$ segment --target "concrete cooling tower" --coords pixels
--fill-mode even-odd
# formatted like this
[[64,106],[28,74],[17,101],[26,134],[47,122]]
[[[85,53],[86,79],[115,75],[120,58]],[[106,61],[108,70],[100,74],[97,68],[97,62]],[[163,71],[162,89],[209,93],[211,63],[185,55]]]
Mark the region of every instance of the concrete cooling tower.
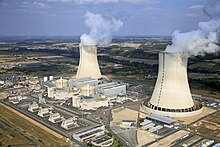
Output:
[[79,78],[85,77],[89,77],[97,79],[101,78],[101,74],[98,63],[97,56],[97,47],[94,45],[80,45],[80,58],[79,65],[76,77]]
[[152,96],[150,100],[145,102],[143,106],[143,108],[147,110],[148,112],[155,113],[166,116],[175,117],[183,117],[195,115],[201,112],[202,108],[200,104],[195,101],[193,101],[190,90],[188,82],[187,73],[187,56],[184,54],[176,53],[160,52],[159,55],[159,68],[158,75],[155,87]]

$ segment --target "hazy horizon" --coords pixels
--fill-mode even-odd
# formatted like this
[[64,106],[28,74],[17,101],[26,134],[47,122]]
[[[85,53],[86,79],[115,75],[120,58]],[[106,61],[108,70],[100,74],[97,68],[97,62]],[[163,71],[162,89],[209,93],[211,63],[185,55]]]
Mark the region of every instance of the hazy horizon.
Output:
[[109,17],[114,17],[122,21],[123,25],[119,31],[113,34],[116,36],[153,36],[157,35],[164,36],[170,36],[174,31],[178,29],[182,31],[189,31],[197,28],[198,22],[207,21],[208,17],[203,14],[202,9],[206,0],[157,0],[134,0],[136,1],[128,0],[15,0],[0,0],[0,17],[1,21],[0,26],[0,35],[3,36],[78,36],[89,32],[89,28],[85,25],[85,15],[87,11]]

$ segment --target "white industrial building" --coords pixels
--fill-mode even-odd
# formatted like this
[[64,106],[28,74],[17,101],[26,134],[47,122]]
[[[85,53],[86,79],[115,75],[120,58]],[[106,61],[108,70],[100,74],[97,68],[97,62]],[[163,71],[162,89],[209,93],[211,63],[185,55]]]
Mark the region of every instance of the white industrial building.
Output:
[[78,78],[89,77],[97,79],[99,79],[101,78],[101,74],[98,63],[97,56],[97,46],[93,45],[84,45],[80,44],[80,59],[77,73],[76,77]]
[[109,100],[105,98],[98,97],[97,95],[96,95],[92,97],[82,96],[81,95],[80,107],[81,109],[90,110],[95,110],[100,107],[108,107],[109,105]]
[[79,108],[80,106],[81,101],[81,97],[78,95],[74,95],[72,98],[72,106],[75,107]]
[[95,139],[100,136],[104,135],[105,133],[105,127],[103,124],[102,126],[98,126],[84,131],[77,133],[73,133],[73,138],[78,141],[81,142],[86,142],[91,141]]
[[93,87],[93,91],[95,91],[95,87],[98,83],[99,81],[95,79],[89,78],[78,78],[80,79],[73,78],[68,80],[61,78],[55,81],[48,81],[44,82],[44,85],[47,89],[47,93],[48,97],[56,100],[67,99],[72,98],[74,95],[79,94],[80,90],[82,93],[82,94],[86,92],[87,94],[88,85],[90,88],[89,87],[90,91]]
[[72,96],[72,106],[87,110],[94,110],[100,107],[108,107],[111,102],[111,101],[116,99],[122,95],[126,95],[126,84],[123,84],[115,82],[111,82],[107,83],[107,82],[101,84],[97,84],[99,83],[98,80],[96,81],[92,81],[94,82],[92,86],[87,83],[86,84],[88,85],[82,84],[80,84],[82,87],[78,89],[80,90],[79,94],[76,94]]
[[82,78],[72,78],[68,80],[65,80],[66,81],[60,86],[62,84],[57,84],[63,81],[64,79],[63,78],[58,81],[57,79],[55,83],[53,82],[55,81],[48,81],[44,82],[44,84],[47,89],[48,97],[53,99],[56,100],[65,100],[73,98],[72,99],[72,106],[75,107],[82,109],[89,110],[94,110],[100,107],[107,107],[112,102],[122,102],[123,97],[127,96],[126,95],[126,84],[114,82],[108,82],[103,80],[99,80],[89,77],[86,77]]
[[187,71],[187,55],[179,53],[174,53],[160,52],[159,55],[159,70],[156,84],[151,98],[143,107],[146,110],[152,113],[156,113],[162,115],[174,117],[183,117],[190,116],[198,114],[202,111],[201,107],[197,104],[195,104],[192,98],[188,82]]
[[66,100],[72,98],[75,94],[75,93],[68,90],[68,88],[64,89],[56,89],[53,95],[53,99],[58,100]]
[[40,108],[37,115],[38,115],[42,117],[46,117],[50,116],[50,108]]
[[120,125],[121,128],[132,128],[133,126],[133,129],[136,125],[136,120],[122,120],[122,121]]
[[71,87],[81,88],[82,87],[87,85],[94,86],[98,85],[99,81],[99,80],[89,77],[84,77],[82,78],[73,78],[68,81],[68,85]]
[[53,82],[47,81],[44,83],[44,85],[47,89],[47,93],[49,98],[53,98],[54,92],[55,94],[55,88],[56,90],[55,84],[51,83]]
[[163,128],[163,126],[159,125],[149,128],[149,130],[148,131],[152,133],[157,131]]
[[38,112],[39,111],[39,107],[38,103],[34,102],[33,103],[29,105],[28,110],[28,111],[33,112]]
[[57,123],[62,121],[63,119],[63,117],[59,114],[61,113],[51,113],[49,119],[48,120],[53,123]]
[[64,119],[61,124],[61,127],[67,130],[71,130],[70,129],[80,126],[77,124],[77,120],[74,116],[73,118]]
[[101,94],[111,98],[112,97],[117,97],[119,95],[126,95],[126,84],[122,84],[114,82],[109,82],[111,83],[105,83],[97,85],[96,88],[97,92]]
[[169,117],[163,116],[156,114],[149,114],[151,115],[147,115],[145,119],[149,120],[153,120],[151,121],[155,122],[165,125],[163,124],[169,125],[173,125],[176,121],[173,119]]

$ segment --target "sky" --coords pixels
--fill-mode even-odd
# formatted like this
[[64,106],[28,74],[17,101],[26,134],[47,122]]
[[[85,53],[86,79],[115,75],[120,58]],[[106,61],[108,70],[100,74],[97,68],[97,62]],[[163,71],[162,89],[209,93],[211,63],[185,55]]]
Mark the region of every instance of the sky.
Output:
[[87,11],[95,13],[99,13],[103,15],[120,19],[123,21],[123,27],[118,32],[113,35],[117,36],[127,36],[138,35],[142,36],[149,35],[171,35],[175,30],[188,31],[198,28],[198,22],[207,21],[209,18],[203,14],[202,8],[206,0],[0,0],[0,36],[74,36],[78,36],[89,32],[89,28],[85,25],[85,15]]

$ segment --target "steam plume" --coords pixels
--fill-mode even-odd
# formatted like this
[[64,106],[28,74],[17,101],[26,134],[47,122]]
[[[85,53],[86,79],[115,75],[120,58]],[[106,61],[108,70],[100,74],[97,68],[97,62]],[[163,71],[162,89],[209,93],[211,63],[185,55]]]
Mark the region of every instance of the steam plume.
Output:
[[185,53],[189,55],[190,56],[202,55],[206,53],[212,53],[216,52],[220,50],[220,47],[217,45],[219,37],[220,23],[220,1],[218,0],[208,0],[206,5],[205,5],[203,9],[204,13],[205,14],[211,18],[211,20],[206,22],[200,22],[198,25],[199,29],[188,32],[181,33],[179,30],[175,31],[172,35],[172,44],[167,46],[165,50],[166,52],[170,52]]
[[112,35],[113,33],[118,31],[123,25],[123,22],[120,20],[113,17],[114,18],[109,18],[109,19],[105,17],[100,14],[95,14],[88,11],[87,12],[85,15],[85,23],[90,29],[90,33],[88,34],[84,34],[80,37],[81,41],[81,45],[91,45],[108,46],[111,42],[113,37]]

